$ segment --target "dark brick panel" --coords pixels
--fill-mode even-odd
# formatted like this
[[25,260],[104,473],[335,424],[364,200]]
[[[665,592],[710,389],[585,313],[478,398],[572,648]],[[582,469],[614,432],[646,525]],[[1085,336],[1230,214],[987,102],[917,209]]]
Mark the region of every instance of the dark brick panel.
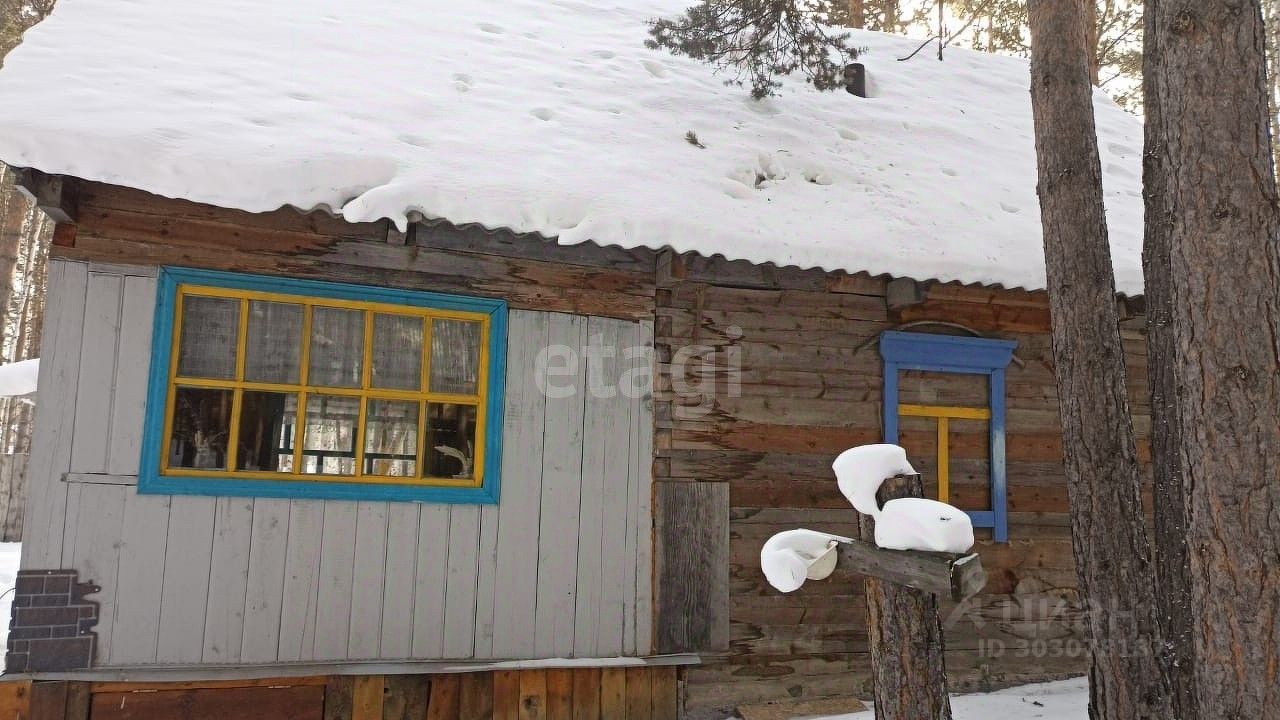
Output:
[[86,669],[92,666],[96,649],[96,634],[92,631],[98,621],[98,602],[84,600],[85,596],[101,590],[91,583],[79,583],[76,570],[21,570],[16,579],[6,660],[6,672],[13,673]]

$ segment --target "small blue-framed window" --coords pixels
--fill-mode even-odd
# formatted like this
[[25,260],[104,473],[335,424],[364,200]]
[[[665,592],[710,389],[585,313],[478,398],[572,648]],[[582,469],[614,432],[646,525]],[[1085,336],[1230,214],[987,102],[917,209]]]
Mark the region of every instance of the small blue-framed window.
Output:
[[[988,421],[991,509],[968,512],[975,528],[991,528],[995,542],[1007,542],[1007,488],[1005,446],[1005,372],[1012,359],[1016,341],[887,331],[880,335],[879,345],[884,364],[884,442],[897,444],[899,440],[899,418],[904,415],[936,418],[938,431],[939,493],[943,501],[948,500],[948,470],[947,427],[952,419],[982,419]],[[912,371],[981,375],[988,377],[989,396],[987,408],[977,408],[928,405],[902,405],[899,400],[899,371]]]
[[180,268],[162,268],[159,278],[139,484],[141,493],[384,500],[451,503],[496,503],[499,498],[507,317],[504,301],[379,287]]

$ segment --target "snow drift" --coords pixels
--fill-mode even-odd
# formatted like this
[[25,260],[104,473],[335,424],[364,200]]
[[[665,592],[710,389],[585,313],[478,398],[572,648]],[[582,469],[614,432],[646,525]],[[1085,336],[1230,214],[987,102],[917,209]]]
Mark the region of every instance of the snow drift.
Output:
[[[779,96],[757,102],[702,63],[643,48],[649,19],[678,14],[691,0],[536,0],[431,2],[316,0],[268,4],[249,0],[61,0],[49,18],[30,31],[0,72],[0,157],[4,162],[247,211],[327,206],[356,222],[386,217],[403,225],[410,214],[543,234],[566,244],[585,242],[674,249],[777,264],[1042,288],[1044,273],[1026,61],[951,48],[942,63],[924,53],[900,63],[919,41],[858,30],[852,42],[865,47],[871,98],[815,91],[798,79],[787,80]],[[1141,125],[1098,91],[1095,105],[1118,290],[1141,292]],[[693,130],[705,149],[684,139]]]

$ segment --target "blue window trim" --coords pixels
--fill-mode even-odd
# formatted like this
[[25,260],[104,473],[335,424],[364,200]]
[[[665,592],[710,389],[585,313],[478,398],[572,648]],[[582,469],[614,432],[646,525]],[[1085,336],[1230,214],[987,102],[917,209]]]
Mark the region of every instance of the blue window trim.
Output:
[[[138,493],[151,494],[373,500],[463,504],[497,504],[500,492],[508,308],[505,301],[381,287],[171,267],[163,267],[159,273],[146,410],[138,485]],[[174,312],[177,287],[183,283],[240,290],[252,290],[302,296],[394,304],[413,307],[485,313],[490,316],[488,383],[486,398],[485,468],[481,486],[472,488],[355,483],[161,476],[159,472],[165,408],[175,320]]]
[[904,370],[985,375],[989,376],[990,442],[990,475],[992,506],[990,511],[973,511],[968,513],[975,527],[992,528],[994,541],[1003,543],[1008,541],[1008,526],[1005,423],[1005,373],[1017,344],[1013,341],[979,338],[947,336],[891,331],[885,331],[880,335],[879,347],[884,363],[884,442],[897,444],[899,437],[899,414],[898,372]]

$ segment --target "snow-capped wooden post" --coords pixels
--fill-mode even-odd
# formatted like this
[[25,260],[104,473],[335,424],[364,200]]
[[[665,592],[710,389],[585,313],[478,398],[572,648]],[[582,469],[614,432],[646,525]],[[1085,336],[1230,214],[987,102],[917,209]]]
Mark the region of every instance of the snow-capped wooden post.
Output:
[[[868,574],[865,582],[869,627],[869,639],[874,689],[875,716],[877,720],[948,720],[952,717],[947,690],[944,659],[945,644],[935,594]],[[897,498],[923,496],[923,487],[919,474],[886,479],[876,495],[880,503]],[[862,539],[874,544],[874,521],[869,515],[860,515],[860,532]],[[982,577],[977,587],[951,594],[971,594],[980,589]],[[901,555],[941,555],[902,551]],[[878,550],[882,553],[894,553],[899,551]],[[977,571],[981,575],[981,565],[976,563]]]

